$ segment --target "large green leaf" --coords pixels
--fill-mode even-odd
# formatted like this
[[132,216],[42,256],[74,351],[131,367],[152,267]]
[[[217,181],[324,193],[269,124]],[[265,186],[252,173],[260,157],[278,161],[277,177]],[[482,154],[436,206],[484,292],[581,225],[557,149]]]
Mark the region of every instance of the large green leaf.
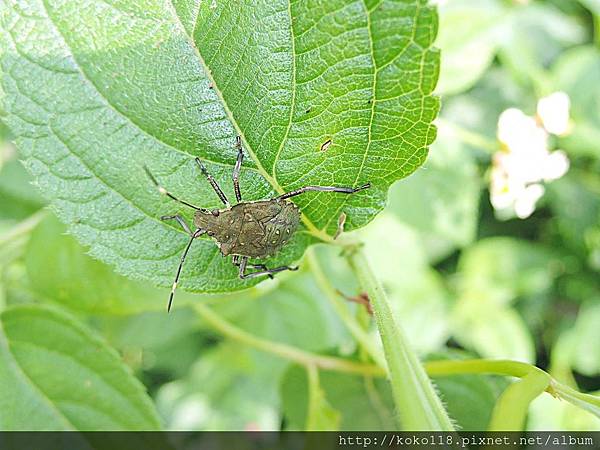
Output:
[[[162,223],[157,217],[178,211],[179,206],[158,195],[141,168],[146,163],[163,184],[179,196],[206,207],[219,207],[218,199],[194,166],[193,155],[205,158],[208,167],[232,199],[231,172],[235,159],[234,139],[240,133],[248,157],[243,166],[242,191],[247,200],[263,198],[308,184],[351,185],[372,181],[374,188],[358,195],[308,194],[297,199],[304,212],[304,226],[274,264],[296,260],[310,242],[333,233],[340,212],[348,214],[347,229],[363,226],[383,207],[388,185],[419,167],[436,132],[431,123],[437,112],[438,100],[430,95],[438,76],[438,53],[430,47],[437,31],[437,16],[426,0],[247,1],[235,2],[144,0],[95,2],[88,0],[4,0],[0,3],[1,59],[0,110],[17,138],[17,144],[28,167],[70,231],[90,247],[91,254],[115,266],[120,273],[168,286],[187,238],[176,226]],[[220,256],[214,243],[203,239],[192,248],[182,284],[188,290],[223,292],[248,286],[236,279],[236,269]]]
[[150,430],[159,428],[159,422],[153,406],[142,385],[135,379],[112,349],[71,317],[52,308],[37,306],[20,306],[5,310],[0,316],[0,386],[0,428],[15,430],[31,429],[42,430],[97,430],[101,429]]
[[[156,288],[140,282],[127,279],[115,273],[106,265],[86,255],[85,250],[70,236],[65,234],[65,228],[52,214],[41,222],[32,232],[25,255],[25,260],[28,278],[33,292],[41,299],[56,302],[70,309],[85,313],[98,314],[131,314],[151,310],[165,311],[169,290]],[[177,297],[176,305],[181,306],[191,301],[192,294],[183,294]]]

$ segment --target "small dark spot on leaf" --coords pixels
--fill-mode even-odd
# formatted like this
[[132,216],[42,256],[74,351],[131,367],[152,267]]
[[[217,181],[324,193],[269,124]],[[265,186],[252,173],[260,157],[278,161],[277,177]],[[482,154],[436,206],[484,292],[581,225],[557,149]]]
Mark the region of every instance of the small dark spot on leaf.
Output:
[[321,151],[326,151],[332,143],[332,141],[333,140],[329,139],[323,143],[320,148]]

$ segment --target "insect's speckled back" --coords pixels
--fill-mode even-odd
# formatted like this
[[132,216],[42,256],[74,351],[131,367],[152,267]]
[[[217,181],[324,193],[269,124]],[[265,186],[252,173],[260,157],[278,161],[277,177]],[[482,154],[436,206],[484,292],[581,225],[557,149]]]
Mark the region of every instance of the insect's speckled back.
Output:
[[223,255],[233,254],[255,258],[262,258],[276,254],[283,245],[287,243],[297,228],[300,220],[300,211],[294,203],[284,200],[271,200],[270,201],[242,202],[229,209],[220,211],[218,217],[208,213],[197,213],[195,220],[196,226],[206,230],[210,236],[215,238]]

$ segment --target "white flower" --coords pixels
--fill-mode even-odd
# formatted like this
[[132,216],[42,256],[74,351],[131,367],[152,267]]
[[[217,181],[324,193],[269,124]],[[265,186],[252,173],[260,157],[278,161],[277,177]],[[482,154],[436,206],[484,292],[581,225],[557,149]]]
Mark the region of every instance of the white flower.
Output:
[[500,115],[498,122],[497,134],[499,141],[503,143],[513,153],[521,153],[531,155],[535,155],[547,151],[548,140],[548,136],[544,129],[539,126],[533,118],[524,114],[521,110],[514,108],[509,108]]
[[545,189],[541,184],[531,184],[523,189],[519,194],[515,202],[514,207],[515,214],[521,219],[524,219],[528,217],[534,212],[537,201],[543,196]]
[[491,172],[490,195],[490,200],[493,206],[497,210],[504,210],[512,207],[516,199],[515,193],[520,189],[514,185],[514,181],[509,178],[506,171],[502,168],[498,166],[494,166]]
[[499,116],[497,134],[499,141],[503,144],[503,149],[495,153],[493,157],[490,181],[490,200],[495,210],[507,217],[513,214],[522,219],[529,217],[534,211],[537,201],[543,196],[545,188],[540,182],[558,179],[566,173],[569,167],[569,161],[565,153],[561,150],[549,152],[548,132],[535,118],[528,116],[518,109],[510,107]]
[[561,178],[568,170],[570,165],[569,160],[565,152],[561,150],[556,150],[548,155],[544,160],[542,169],[543,175],[543,180],[547,182]]
[[563,92],[556,92],[548,96],[540,99],[537,106],[537,115],[544,127],[549,133],[557,135],[563,135],[569,132],[569,128],[570,100],[568,95]]

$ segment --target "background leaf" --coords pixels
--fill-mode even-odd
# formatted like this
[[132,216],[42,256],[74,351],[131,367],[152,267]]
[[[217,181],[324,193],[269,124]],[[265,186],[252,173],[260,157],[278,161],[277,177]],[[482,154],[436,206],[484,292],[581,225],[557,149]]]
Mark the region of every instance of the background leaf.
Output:
[[563,139],[563,144],[573,151],[578,155],[600,158],[600,151],[596,145],[600,136],[600,112],[597,106],[600,99],[600,88],[596,82],[600,73],[600,52],[596,46],[579,46],[563,53],[556,61],[552,68],[552,75],[557,86],[564,91],[569,94],[572,104],[573,128],[572,133]]
[[0,210],[0,221],[15,221],[24,219],[42,207],[45,203],[36,189],[31,184],[31,178],[18,160],[11,158],[4,165],[0,165],[0,204],[2,207]]
[[[275,264],[297,260],[310,242],[334,232],[340,211],[346,211],[348,229],[364,225],[382,208],[388,185],[419,167],[436,133],[431,123],[437,112],[439,101],[430,95],[437,81],[438,53],[430,47],[438,29],[435,11],[422,0],[402,2],[330,1],[313,8],[310,2],[262,1],[247,3],[177,1],[173,4],[156,0],[105,3],[77,0],[72,2],[31,0],[23,4],[7,0],[1,11],[2,44],[0,48],[2,107],[27,165],[71,232],[90,247],[90,254],[115,266],[120,273],[168,286],[187,238],[178,228],[160,222],[159,216],[177,211],[179,206],[160,198],[141,168],[146,163],[163,184],[180,196],[208,208],[219,207],[216,195],[198,175],[192,156],[201,156],[232,199],[230,178],[236,152],[233,146],[235,135],[241,133],[247,155],[241,184],[246,200],[263,198],[308,184],[355,185],[371,181],[375,188],[354,197],[310,194],[297,200],[305,213],[305,229],[294,237]],[[193,247],[182,285],[191,290],[217,292],[240,289],[258,281],[239,282],[234,266],[220,257],[213,242],[203,239]],[[333,143],[323,152],[320,146],[330,138]]]
[[[503,16],[505,12],[500,2],[493,0],[477,1],[465,0],[444,3],[440,9],[440,18],[441,24],[438,44],[443,53],[440,81],[437,90],[440,94],[455,94],[468,89],[481,77],[491,63],[498,47]],[[471,26],[464,26],[467,22]]]
[[457,248],[461,248],[471,243],[476,237],[477,219],[481,186],[473,154],[463,143],[447,139],[438,141],[432,145],[430,155],[423,168],[402,183],[396,183],[390,191],[390,198],[388,209],[403,222],[410,225],[419,235],[431,261],[438,261],[449,255]]
[[[364,379],[359,377],[322,371],[319,375],[320,385],[329,407],[340,413],[339,430],[389,430],[395,427],[394,408],[391,402],[391,393],[388,383],[380,379]],[[287,430],[303,430],[306,424],[307,414],[308,379],[304,369],[297,366],[291,366],[286,372],[281,382],[281,393],[284,418]]]
[[[153,406],[143,387],[126,368],[117,355],[104,342],[67,315],[53,308],[38,306],[21,306],[5,310],[0,316],[0,376],[2,385],[12,387],[0,390],[0,427],[5,430],[23,430],[27,429],[48,430],[153,430],[159,428],[159,421]],[[53,367],[53,371],[47,371],[46,367]]]
[[563,269],[556,255],[539,246],[532,246],[529,242],[505,237],[495,237],[481,240],[463,252],[458,264],[460,276],[458,286],[458,300],[454,307],[452,315],[454,335],[461,344],[485,357],[498,358],[509,358],[529,362],[535,361],[535,350],[531,332],[514,305],[519,301],[528,306],[535,300],[545,295],[551,287],[555,278]]

